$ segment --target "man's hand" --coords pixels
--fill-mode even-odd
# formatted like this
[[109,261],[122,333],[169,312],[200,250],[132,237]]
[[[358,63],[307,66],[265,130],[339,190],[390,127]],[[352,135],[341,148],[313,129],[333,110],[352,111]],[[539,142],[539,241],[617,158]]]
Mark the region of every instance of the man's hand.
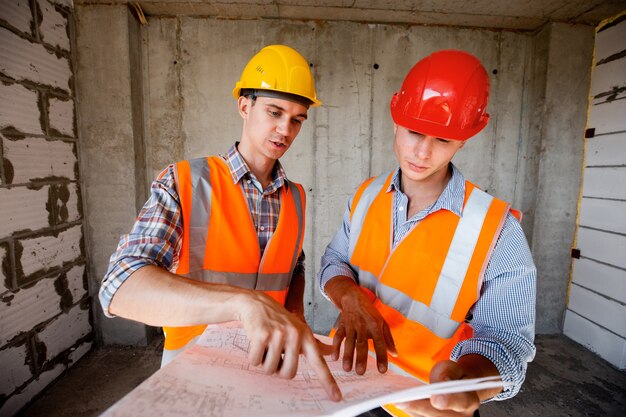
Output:
[[321,354],[317,341],[306,323],[295,315],[287,311],[284,307],[262,292],[252,291],[246,293],[239,316],[248,337],[250,345],[248,355],[249,362],[254,366],[260,366],[267,375],[276,373],[279,377],[290,379],[296,375],[299,357],[301,353],[306,357],[310,365],[318,377],[329,398],[334,401],[341,401],[341,393],[338,386]]
[[344,371],[351,371],[354,362],[356,374],[362,375],[366,372],[368,353],[368,340],[372,339],[376,355],[378,372],[383,373],[388,370],[388,362],[387,353],[397,355],[395,345],[389,327],[381,315],[354,282],[347,277],[336,277],[326,285],[325,290],[341,309],[341,313],[333,340],[334,349],[332,359],[338,360],[341,345],[345,338],[343,361],[343,367]]
[[[429,399],[408,402],[395,405],[411,416],[416,417],[466,417],[471,417],[482,401],[497,395],[502,390],[499,388],[474,391],[451,394],[442,394],[434,395]],[[431,371],[430,378],[431,383],[462,379],[499,375],[496,367],[487,359],[479,355],[468,355],[461,358],[458,363],[448,360],[437,362]]]

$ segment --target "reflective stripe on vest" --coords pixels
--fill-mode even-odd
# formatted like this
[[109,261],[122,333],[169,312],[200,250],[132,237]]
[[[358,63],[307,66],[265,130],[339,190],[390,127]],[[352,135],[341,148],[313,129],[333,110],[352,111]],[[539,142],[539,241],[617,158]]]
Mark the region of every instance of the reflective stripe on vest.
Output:
[[458,340],[471,336],[471,330],[463,323],[467,313],[478,298],[484,271],[509,209],[508,204],[496,199],[466,181],[465,200],[461,217],[445,209],[430,214],[420,222],[392,249],[392,218],[393,192],[386,191],[394,173],[363,183],[353,200],[350,233],[356,237],[349,253],[351,263],[358,271],[359,284],[375,296],[374,304],[389,324],[399,353],[398,359],[390,358],[393,362],[422,379],[427,380],[430,368],[436,359],[443,359]]
[[[351,226],[349,240],[349,257],[351,258],[360,235],[361,229],[368,210],[372,202],[383,188],[385,191],[389,185],[391,177],[389,175],[385,176],[382,175],[377,177],[365,184],[365,188],[362,192],[362,196],[356,195],[353,201],[354,209],[351,211],[350,216]],[[353,225],[358,226],[353,229]]]
[[[442,269],[439,275],[430,306],[424,304],[414,300],[400,291],[380,283],[377,276],[369,272],[359,268],[359,284],[373,292],[382,302],[398,311],[408,319],[422,324],[434,333],[443,338],[450,338],[462,323],[449,319],[456,304],[461,286],[465,276],[489,207],[494,197],[474,187],[463,210],[463,214],[456,229]],[[366,210],[362,204],[364,199],[360,199],[358,207],[364,213],[353,217],[350,230],[353,234],[360,235]],[[383,182],[379,182],[380,186],[372,187],[378,181],[374,181],[368,186],[368,190],[381,192]],[[371,204],[374,198],[370,198],[367,204]],[[361,220],[360,224],[354,224],[356,220]],[[349,256],[352,258],[353,247]],[[365,190],[364,197],[369,192]]]
[[[284,303],[294,269],[301,251],[305,224],[305,192],[300,185],[289,181],[280,190],[281,206],[276,230],[269,240],[261,258],[257,234],[250,213],[246,198],[240,185],[234,183],[228,167],[220,157],[209,157],[176,163],[176,181],[180,197],[183,222],[182,245],[176,274],[195,280],[219,284],[226,284],[263,291],[280,303]],[[205,325],[184,327],[164,328],[166,335],[165,349],[178,349],[194,336],[202,332]]]

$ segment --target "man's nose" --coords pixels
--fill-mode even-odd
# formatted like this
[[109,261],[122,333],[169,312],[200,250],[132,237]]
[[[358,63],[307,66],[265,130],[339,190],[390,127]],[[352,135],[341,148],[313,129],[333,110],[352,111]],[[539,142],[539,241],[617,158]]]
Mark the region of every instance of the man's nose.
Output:
[[433,138],[428,136],[423,136],[418,139],[416,146],[416,155],[421,159],[427,159],[432,155]]
[[290,127],[289,119],[284,118],[280,120],[279,120],[277,124],[277,132],[284,136],[289,136],[291,125]]

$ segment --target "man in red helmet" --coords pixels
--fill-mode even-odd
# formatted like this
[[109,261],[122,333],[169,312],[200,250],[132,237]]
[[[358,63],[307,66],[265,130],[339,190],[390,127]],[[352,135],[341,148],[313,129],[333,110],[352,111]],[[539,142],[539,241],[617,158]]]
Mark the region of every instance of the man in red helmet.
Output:
[[[462,51],[444,50],[432,54],[417,63],[408,74],[400,90],[391,100],[391,114],[394,121],[394,151],[400,166],[387,174],[364,181],[350,200],[341,227],[326,249],[319,277],[321,291],[341,310],[334,336],[334,358],[339,359],[339,347],[344,341],[343,368],[364,374],[369,349],[376,354],[378,371],[385,372],[389,366],[427,382],[500,375],[505,388],[435,396],[427,400],[384,406],[395,415],[428,416],[477,414],[480,403],[491,399],[500,400],[515,396],[524,380],[527,364],[535,355],[534,339],[536,271],[527,242],[514,210],[506,203],[486,193],[465,179],[451,161],[467,140],[481,131],[488,123],[487,104],[489,92],[488,74],[476,57]],[[365,415],[388,415],[380,409]]]

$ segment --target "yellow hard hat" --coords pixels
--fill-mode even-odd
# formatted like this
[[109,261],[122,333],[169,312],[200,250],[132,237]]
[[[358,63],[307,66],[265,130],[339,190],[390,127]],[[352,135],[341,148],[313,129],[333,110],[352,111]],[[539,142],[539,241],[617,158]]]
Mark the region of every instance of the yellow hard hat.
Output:
[[242,72],[240,80],[236,84],[232,94],[237,100],[241,94],[241,90],[257,90],[281,93],[307,99],[303,101],[317,107],[323,103],[317,99],[313,77],[307,62],[296,50],[284,45],[271,45],[263,48],[250,60]]

